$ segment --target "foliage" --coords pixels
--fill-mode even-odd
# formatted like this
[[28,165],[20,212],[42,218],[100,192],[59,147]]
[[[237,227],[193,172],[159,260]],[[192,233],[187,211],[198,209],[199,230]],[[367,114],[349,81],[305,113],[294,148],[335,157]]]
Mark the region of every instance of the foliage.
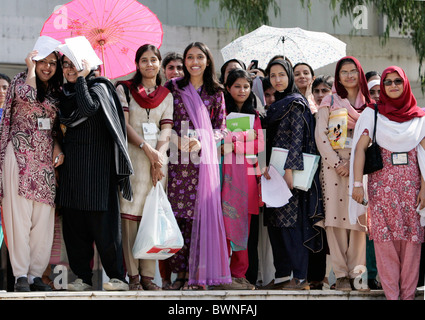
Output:
[[[425,60],[425,2],[417,0],[335,0],[329,0],[331,9],[339,13],[339,17],[345,16],[355,18],[355,8],[360,5],[365,5],[374,8],[377,14],[388,17],[386,27],[381,36],[381,43],[385,44],[389,38],[391,30],[399,30],[401,34],[407,35],[410,34],[412,44],[417,54],[419,65],[419,73],[421,80],[423,93],[425,89],[425,73],[423,69],[423,65]],[[300,0],[303,6],[307,5],[310,9],[311,4],[311,0]],[[334,18],[334,23],[338,23],[338,14]]]
[[269,19],[270,9],[276,17],[280,12],[280,8],[275,0],[195,0],[195,4],[197,4],[199,8],[204,9],[209,7],[211,1],[219,2],[219,9],[221,13],[227,16],[230,26],[236,28],[241,36],[242,35],[254,30],[262,25],[266,25],[270,24],[270,17]]

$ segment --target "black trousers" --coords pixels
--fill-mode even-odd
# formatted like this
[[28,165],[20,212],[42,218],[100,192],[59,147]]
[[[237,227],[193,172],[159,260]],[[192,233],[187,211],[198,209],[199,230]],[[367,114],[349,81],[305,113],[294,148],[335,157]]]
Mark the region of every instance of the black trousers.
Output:
[[275,274],[275,278],[290,276],[292,270],[294,278],[303,279],[307,279],[309,252],[307,248],[303,244],[302,231],[298,221],[294,227],[284,228],[268,226],[268,231],[272,249],[274,264],[276,270]]
[[115,196],[110,196],[109,211],[89,211],[77,210],[69,208],[63,208],[59,210],[63,216],[63,234],[71,271],[86,283],[92,286],[92,274],[91,262],[94,256],[94,244],[95,244],[99,254],[103,268],[109,278],[116,278],[124,281],[125,277],[122,248],[121,225],[118,198],[118,194]]

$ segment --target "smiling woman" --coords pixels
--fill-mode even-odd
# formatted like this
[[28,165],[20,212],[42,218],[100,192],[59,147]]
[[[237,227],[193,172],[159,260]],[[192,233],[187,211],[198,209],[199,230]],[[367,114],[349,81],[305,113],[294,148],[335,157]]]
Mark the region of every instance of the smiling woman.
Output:
[[[223,89],[215,74],[214,62],[211,52],[207,46],[200,42],[195,42],[188,45],[183,53],[184,64],[183,68],[184,74],[183,78],[170,80],[166,85],[172,93],[174,98],[173,133],[171,138],[168,189],[171,204],[186,243],[180,251],[170,258],[173,271],[179,274],[171,289],[196,289],[205,288],[205,285],[214,285],[231,282],[227,251],[226,238],[224,230],[220,199],[220,183],[219,168],[217,158],[217,142],[221,142],[225,128],[225,107]],[[189,132],[195,131],[197,135],[189,137]]]
[[[26,56],[27,71],[18,74],[12,81],[5,100],[3,116],[0,129],[0,199],[2,203],[3,215],[3,226],[14,276],[16,277],[15,291],[51,291],[50,286],[44,284],[41,278],[49,262],[53,236],[56,187],[55,174],[55,168],[63,163],[64,158],[59,145],[55,138],[59,132],[57,119],[58,101],[59,91],[62,84],[62,71],[58,63],[58,54],[51,51],[44,56],[39,56],[40,60],[34,60],[39,53],[34,50]],[[58,162],[53,161],[58,156]]]
[[[354,129],[357,121],[364,109],[366,103],[370,103],[371,99],[367,84],[366,78],[361,65],[355,57],[343,57],[336,65],[334,86],[336,92],[323,98],[316,115],[316,128],[315,137],[318,149],[322,157],[321,166],[322,188],[326,212],[325,227],[333,270],[337,279],[336,284],[336,290],[352,291],[351,283],[356,276],[354,268],[359,265],[365,265],[366,241],[364,222],[350,223],[348,217],[348,206],[350,198],[348,191],[350,160],[350,155],[352,151],[352,139],[355,133]],[[341,149],[333,149],[328,138],[330,114],[335,110],[343,109],[347,109],[347,142]],[[365,206],[362,211],[366,212]]]
[[[135,56],[136,72],[132,80],[117,82],[117,92],[124,110],[129,144],[128,148],[135,172],[130,178],[134,190],[133,201],[129,201],[121,197],[120,204],[122,223],[123,245],[124,257],[130,282],[130,290],[159,290],[160,288],[152,281],[155,275],[155,269],[156,261],[147,259],[143,260],[135,259],[132,253],[132,248],[135,241],[138,229],[146,199],[153,186],[160,182],[166,188],[167,163],[168,161],[166,153],[168,146],[173,119],[173,100],[169,90],[161,85],[160,67],[162,59],[160,52],[154,45],[146,44],[138,49]],[[126,89],[129,93],[127,100]]]

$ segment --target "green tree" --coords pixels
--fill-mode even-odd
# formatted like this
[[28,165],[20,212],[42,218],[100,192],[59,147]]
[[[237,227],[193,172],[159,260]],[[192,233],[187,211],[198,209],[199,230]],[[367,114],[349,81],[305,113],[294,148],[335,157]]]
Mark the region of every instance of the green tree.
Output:
[[[331,9],[335,12],[340,12],[334,16],[334,23],[338,23],[338,18],[344,16],[354,18],[356,17],[356,7],[360,5],[365,5],[368,7],[373,7],[378,15],[387,16],[387,25],[381,36],[381,44],[384,45],[389,40],[391,30],[399,30],[401,34],[410,35],[410,39],[418,57],[419,67],[419,73],[421,81],[422,91],[425,92],[425,74],[423,66],[425,58],[425,2],[417,0],[334,0],[329,0]],[[310,8],[311,0],[300,0],[302,5]],[[353,29],[353,34],[357,31]]]
[[[425,50],[425,1],[417,0],[329,0],[329,7],[336,14],[333,18],[334,24],[338,22],[340,17],[346,16],[355,19],[357,10],[354,10],[360,5],[365,5],[374,8],[376,13],[387,17],[387,24],[385,29],[380,37],[382,46],[386,43],[389,38],[391,30],[398,30],[402,33],[411,35],[411,42],[417,54],[419,65],[419,73],[421,80],[423,93],[425,90],[425,74],[424,70]],[[270,24],[270,9],[276,17],[281,12],[278,3],[274,0],[194,0],[198,7],[202,9],[208,8],[212,1],[218,2],[220,12],[228,17],[229,26],[236,28],[241,35],[251,31],[259,27],[264,24]],[[312,0],[299,0],[304,7],[310,8]],[[356,32],[354,27],[352,34]]]
[[211,1],[219,2],[219,11],[227,17],[229,22],[228,27],[232,27],[237,29],[240,35],[242,35],[255,29],[264,24],[266,25],[270,24],[269,14],[271,9],[276,17],[280,12],[280,8],[275,0],[195,0],[195,4],[197,4],[199,8],[204,9],[209,7]]

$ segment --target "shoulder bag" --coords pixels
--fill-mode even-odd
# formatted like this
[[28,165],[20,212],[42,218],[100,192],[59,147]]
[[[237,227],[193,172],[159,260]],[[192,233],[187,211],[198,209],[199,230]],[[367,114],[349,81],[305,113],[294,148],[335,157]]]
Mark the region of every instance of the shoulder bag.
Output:
[[374,127],[373,134],[372,143],[367,149],[365,153],[365,162],[364,167],[363,174],[369,174],[377,171],[382,169],[383,167],[383,163],[380,148],[376,141],[376,132],[377,120],[378,108],[377,104],[375,104],[375,108]]

